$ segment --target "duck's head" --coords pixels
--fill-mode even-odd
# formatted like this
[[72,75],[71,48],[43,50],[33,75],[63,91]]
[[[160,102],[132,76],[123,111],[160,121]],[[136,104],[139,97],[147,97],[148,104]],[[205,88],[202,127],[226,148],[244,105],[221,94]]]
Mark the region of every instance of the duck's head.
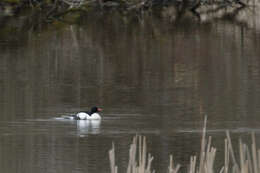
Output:
[[102,109],[98,107],[95,106],[91,108],[91,113],[97,113],[102,111]]

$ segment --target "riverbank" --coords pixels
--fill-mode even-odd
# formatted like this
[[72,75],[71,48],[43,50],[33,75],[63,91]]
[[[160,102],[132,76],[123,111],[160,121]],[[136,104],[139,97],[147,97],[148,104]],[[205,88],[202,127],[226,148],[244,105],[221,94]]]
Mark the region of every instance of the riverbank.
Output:
[[[177,16],[173,18],[178,18],[182,16],[185,11],[189,11],[200,20],[200,15],[204,13],[213,12],[217,12],[224,8],[240,9],[246,7],[250,2],[244,2],[241,0],[131,0],[127,1],[123,0],[4,0],[0,2],[0,12],[1,16],[10,16],[19,15],[20,10],[29,9],[36,11],[41,14],[45,21],[59,20],[65,18],[74,18],[83,14],[95,11],[105,12],[110,11],[116,11],[122,15],[133,15],[140,16],[147,12],[150,13],[155,11],[157,12],[168,11],[166,13]],[[164,10],[170,8],[168,7],[173,7],[169,10]]]
[[[42,9],[37,7],[31,7],[29,6],[21,8],[20,6],[13,6],[17,9],[16,14],[13,10],[8,10],[4,13],[6,14],[0,13],[0,37],[4,40],[19,42],[22,40],[26,39],[25,31],[31,34],[41,32],[45,32],[54,29],[54,30],[65,28],[69,25],[90,26],[94,24],[99,24],[98,28],[102,29],[105,26],[113,26],[114,29],[120,26],[129,28],[133,26],[140,27],[146,26],[146,33],[148,28],[152,28],[155,30],[163,30],[164,27],[172,27],[174,28],[185,23],[189,23],[189,29],[191,25],[195,27],[204,23],[210,26],[216,27],[214,23],[227,22],[237,26],[249,29],[250,32],[253,31],[259,32],[260,28],[260,24],[259,20],[260,14],[260,10],[259,6],[250,6],[242,8],[237,4],[232,6],[233,7],[220,8],[216,5],[207,5],[205,4],[196,10],[200,12],[197,14],[188,9],[183,8],[177,8],[178,6],[174,5],[157,8],[153,10],[144,11],[141,13],[133,12],[123,13],[115,9],[105,9],[101,12],[98,8],[86,10],[72,9],[65,10],[59,14],[55,12],[51,15],[47,16],[50,6]],[[159,25],[155,25],[156,22]]]

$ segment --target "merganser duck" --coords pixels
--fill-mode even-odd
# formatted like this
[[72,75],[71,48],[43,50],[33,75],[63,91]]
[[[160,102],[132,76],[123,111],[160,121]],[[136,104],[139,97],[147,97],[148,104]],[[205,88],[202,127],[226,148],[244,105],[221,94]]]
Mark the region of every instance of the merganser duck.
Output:
[[101,118],[101,117],[98,112],[101,112],[102,110],[102,109],[95,106],[96,107],[92,107],[90,112],[80,112],[76,114],[76,119],[79,120],[100,120]]
[[66,119],[82,120],[100,120],[101,118],[101,116],[99,114],[100,111],[101,113],[102,109],[95,106],[96,107],[92,107],[90,111],[82,112],[80,112],[74,115],[68,116],[62,116]]

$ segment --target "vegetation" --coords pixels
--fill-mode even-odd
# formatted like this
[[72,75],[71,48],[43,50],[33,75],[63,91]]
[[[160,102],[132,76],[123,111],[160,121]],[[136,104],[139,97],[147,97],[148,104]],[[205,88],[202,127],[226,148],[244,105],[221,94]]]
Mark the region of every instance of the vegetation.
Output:
[[30,8],[44,14],[46,20],[51,21],[49,20],[59,19],[69,14],[74,15],[74,13],[84,13],[89,12],[94,10],[98,11],[102,10],[103,11],[115,11],[115,10],[119,12],[123,15],[128,14],[133,14],[142,15],[146,11],[157,10],[161,11],[170,6],[175,6],[175,12],[179,15],[183,14],[184,10],[188,10],[198,16],[200,12],[200,7],[207,7],[210,5],[216,7],[214,10],[225,7],[239,8],[247,6],[242,0],[1,0],[0,5],[0,14],[16,14],[22,9]]
[[[251,152],[247,145],[240,140],[239,145],[240,150],[239,151],[240,158],[238,162],[234,155],[234,151],[232,145],[230,136],[228,130],[226,133],[224,156],[224,162],[222,168],[219,170],[214,170],[215,161],[216,153],[216,148],[213,147],[211,143],[211,135],[206,141],[206,118],[204,124],[201,143],[201,149],[199,158],[196,156],[190,156],[190,163],[187,169],[187,173],[212,173],[216,172],[223,173],[256,173],[260,172],[260,149],[256,149],[255,135],[252,132],[252,137]],[[147,153],[146,146],[146,138],[141,136],[135,136],[129,150],[129,160],[128,164],[127,173],[154,173],[155,171],[151,169],[151,166],[153,158],[151,154]],[[111,173],[117,173],[118,168],[115,163],[115,148],[113,143],[112,148],[109,152],[110,165],[111,169]],[[171,154],[168,170],[169,173],[175,173],[180,172],[180,164],[175,165]]]

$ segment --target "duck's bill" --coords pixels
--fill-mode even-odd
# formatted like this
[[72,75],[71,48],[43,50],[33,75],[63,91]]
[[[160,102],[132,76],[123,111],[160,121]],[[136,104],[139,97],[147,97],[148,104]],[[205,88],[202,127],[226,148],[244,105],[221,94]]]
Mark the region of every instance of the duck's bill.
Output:
[[100,108],[98,108],[98,111],[101,112],[103,110]]

